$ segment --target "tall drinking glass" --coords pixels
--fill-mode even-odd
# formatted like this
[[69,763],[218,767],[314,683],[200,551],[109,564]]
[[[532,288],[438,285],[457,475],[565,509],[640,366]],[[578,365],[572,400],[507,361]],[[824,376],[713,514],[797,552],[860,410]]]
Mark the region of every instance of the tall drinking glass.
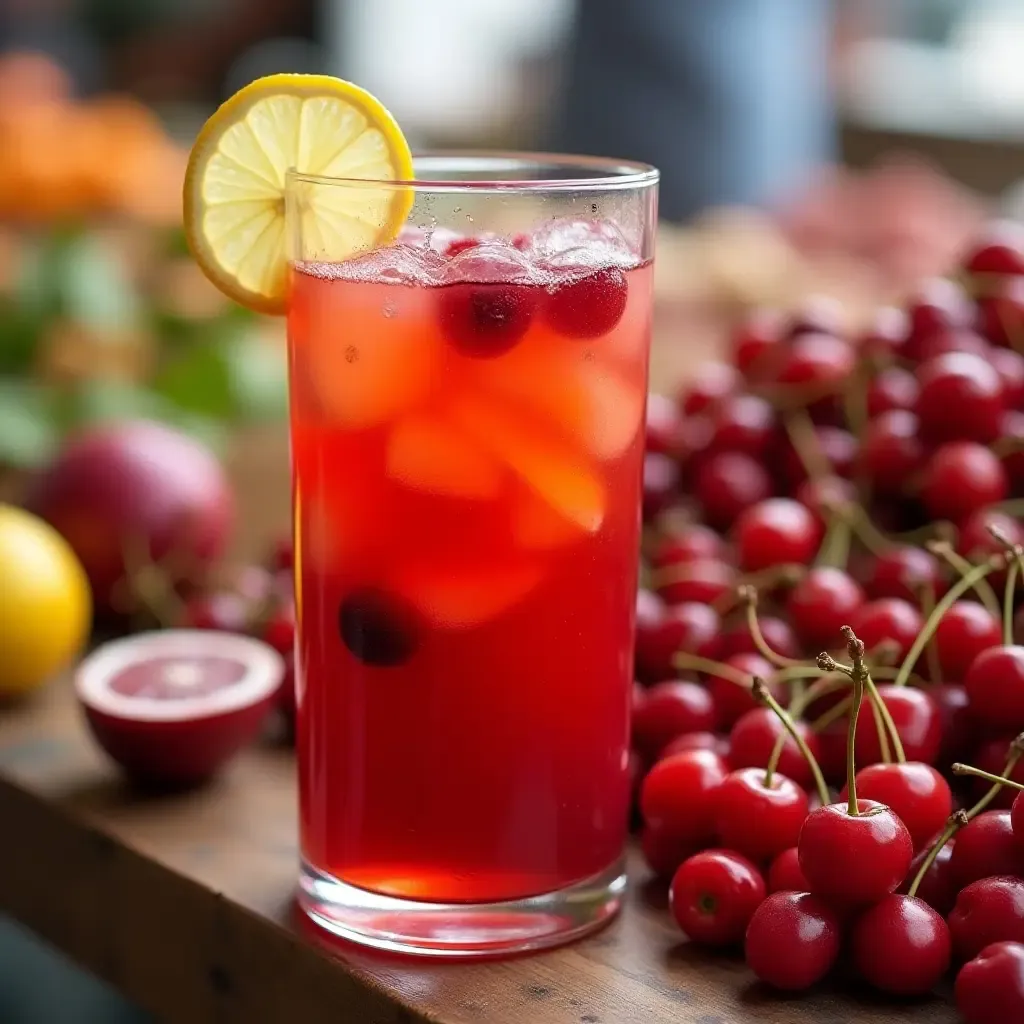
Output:
[[[622,897],[630,783],[628,754],[643,432],[652,300],[652,267],[658,174],[646,165],[561,157],[452,155],[421,158],[415,183],[289,177],[286,206],[292,265],[289,329],[297,619],[297,726],[302,850],[301,905],[318,923],[347,938],[392,950],[433,954],[483,954],[549,946],[592,929],[614,914]],[[330,224],[362,225],[371,240],[397,206],[410,212],[398,240],[339,263],[330,261]]]

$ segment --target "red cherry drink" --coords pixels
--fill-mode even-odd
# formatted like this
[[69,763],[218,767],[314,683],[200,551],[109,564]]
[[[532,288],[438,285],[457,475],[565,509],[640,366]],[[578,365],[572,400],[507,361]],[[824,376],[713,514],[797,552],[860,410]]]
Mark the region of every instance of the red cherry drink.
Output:
[[302,855],[309,869],[367,893],[427,903],[494,904],[554,893],[613,869],[624,851],[629,793],[628,740],[652,266],[626,247],[609,244],[615,226],[597,222],[567,230],[565,248],[530,237],[451,246],[397,244],[350,262],[295,264],[288,322],[292,400],[298,689],[297,715]]

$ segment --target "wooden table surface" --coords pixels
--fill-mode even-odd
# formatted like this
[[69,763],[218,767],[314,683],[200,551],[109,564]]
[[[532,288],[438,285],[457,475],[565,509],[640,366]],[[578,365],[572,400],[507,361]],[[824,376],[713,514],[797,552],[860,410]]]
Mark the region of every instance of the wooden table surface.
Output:
[[[461,1024],[843,1024],[956,1021],[951,1004],[937,1000],[905,1004],[853,998],[852,987],[788,1000],[755,985],[740,959],[706,955],[685,942],[666,914],[664,890],[647,882],[643,868],[634,856],[626,910],[604,931],[567,948],[502,962],[445,964],[391,958],[325,942],[300,916],[292,903],[297,866],[293,752],[269,742],[246,751],[214,784],[194,793],[156,798],[132,792],[91,741],[67,683],[57,683],[23,704],[0,709],[0,907],[89,969],[171,1024],[410,1024],[424,1021]],[[241,444],[231,463],[243,504],[242,550],[252,550],[287,521],[286,447],[278,433]],[[658,354],[657,379],[665,381],[708,349],[697,334]]]

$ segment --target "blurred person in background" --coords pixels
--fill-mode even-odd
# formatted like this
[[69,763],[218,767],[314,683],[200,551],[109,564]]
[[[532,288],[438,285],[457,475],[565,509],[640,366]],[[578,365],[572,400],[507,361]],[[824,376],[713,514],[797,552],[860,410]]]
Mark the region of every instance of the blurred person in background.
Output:
[[836,131],[830,75],[830,58],[833,36],[833,6],[830,0],[630,0],[581,0],[568,58],[566,90],[555,137],[561,150],[641,159],[661,169],[660,207],[664,218],[678,221],[690,218],[709,206],[769,203],[794,192],[813,171],[835,159]]

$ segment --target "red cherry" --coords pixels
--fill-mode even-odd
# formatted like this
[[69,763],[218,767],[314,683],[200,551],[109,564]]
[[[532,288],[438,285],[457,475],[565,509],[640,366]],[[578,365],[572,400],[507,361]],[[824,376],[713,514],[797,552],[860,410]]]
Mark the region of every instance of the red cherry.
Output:
[[655,452],[649,452],[644,455],[642,475],[642,508],[644,520],[648,522],[671,506],[678,493],[680,485],[680,471],[676,461],[669,457]]
[[950,864],[950,870],[955,883],[961,889],[980,879],[995,875],[1016,874],[1024,867],[1014,838],[1010,811],[1003,810],[987,810],[978,815],[959,831]]
[[938,708],[942,731],[942,741],[937,762],[943,764],[947,764],[957,761],[969,760],[977,738],[976,724],[970,712],[966,689],[962,685],[951,683],[929,685],[928,693]]
[[976,657],[983,651],[1001,643],[1002,631],[999,620],[979,603],[967,600],[961,600],[954,603],[942,618],[936,629],[934,641],[943,670],[951,678],[963,680]]
[[[730,729],[740,717],[758,706],[749,689],[739,685],[734,681],[715,674],[709,674],[707,681],[715,709],[718,726],[724,729]],[[755,675],[765,680],[773,674],[774,666],[757,653],[748,652],[731,656],[725,660],[724,664],[744,675],[749,687]],[[772,692],[779,700],[783,695],[776,687]]]
[[905,880],[913,855],[913,845],[909,832],[892,810],[876,801],[857,799],[859,815],[850,815],[846,804],[832,804],[816,809],[809,814],[801,831],[798,843],[800,865],[814,893],[844,906],[859,906],[876,902],[895,890]]
[[794,846],[783,851],[773,860],[768,873],[768,890],[773,893],[782,891],[801,892],[806,892],[808,888],[807,880],[799,866],[798,849]]
[[[940,914],[947,915],[956,902],[958,890],[949,867],[953,849],[955,845],[955,839],[949,839],[941,848],[924,875],[918,887],[917,896]],[[912,862],[901,891],[905,891],[917,876],[918,872],[924,861],[930,855],[930,847],[925,847],[919,851]]]
[[[1024,529],[1018,520],[997,509],[984,508],[976,511],[966,519],[958,531],[957,550],[963,555],[973,562],[982,562],[992,554],[1004,552],[1004,548],[989,532],[989,526],[999,529],[1013,545],[1024,543]],[[988,579],[994,583],[1000,576],[1005,577],[1005,573],[994,573]]]
[[807,792],[791,780],[778,773],[773,774],[770,788],[765,785],[765,771],[760,768],[744,768],[731,772],[719,787],[716,798],[716,833],[720,844],[758,862],[769,860],[796,843],[802,825],[809,811]]
[[1024,281],[1014,278],[997,282],[991,293],[979,297],[977,301],[978,311],[977,326],[981,333],[995,345],[1012,348],[1019,343],[1024,333]]
[[527,331],[544,291],[537,286],[507,283],[457,283],[438,288],[439,298],[438,316],[444,333],[453,346],[464,355],[473,358],[491,358],[499,356],[513,348]]
[[979,357],[986,357],[991,347],[983,337],[974,331],[967,328],[941,329],[921,339],[916,346],[918,362],[925,364],[938,357],[954,353],[964,353]]
[[1003,403],[1007,409],[1018,409],[1024,402],[1024,357],[1018,351],[1007,348],[991,348],[986,357],[997,372],[1002,383]]
[[1020,853],[1024,858],[1024,800],[1022,800],[1020,791],[1014,790],[1017,794],[1013,801],[1011,809],[1011,826],[1016,844]]
[[882,361],[888,361],[900,355],[907,342],[910,326],[910,318],[902,308],[891,307],[882,307],[875,311],[872,323],[858,340],[858,347],[865,357]]
[[248,602],[239,594],[229,591],[219,591],[194,597],[185,603],[180,624],[181,628],[188,628],[242,633],[248,630],[251,609]]
[[671,605],[692,602],[711,604],[735,590],[737,575],[735,569],[725,561],[714,559],[701,559],[692,561],[674,569],[670,573],[671,579],[658,586],[658,594]]
[[964,269],[970,274],[1024,275],[1024,256],[1022,252],[1021,227],[1015,222],[997,222],[988,227],[985,236],[974,250],[969,254],[964,263]]
[[856,488],[852,482],[844,478],[833,476],[825,476],[818,478],[805,480],[798,485],[794,493],[794,498],[811,511],[823,526],[830,517],[833,509],[852,503],[857,499]]
[[900,494],[905,490],[909,478],[920,471],[926,460],[926,449],[919,435],[919,421],[915,414],[907,410],[897,409],[881,414],[867,423],[860,455],[861,467],[879,491],[886,494]]
[[712,455],[702,462],[698,470],[693,491],[706,522],[723,529],[728,529],[744,509],[771,496],[773,492],[772,480],[766,469],[751,456],[736,451],[726,451]]
[[[980,744],[968,760],[972,764],[981,769],[995,775],[1003,775],[1015,737],[1011,736],[991,738]],[[990,805],[991,809],[1010,809],[1015,799],[1016,791],[1008,787],[1000,787]],[[972,792],[978,798],[985,794],[991,785],[983,779],[972,779]],[[1013,781],[1024,785],[1024,759],[1015,765],[1008,777]]]
[[[905,825],[911,836],[915,850],[919,850],[940,832],[952,813],[952,795],[948,783],[931,765],[921,762],[909,761],[905,763],[870,764],[860,770],[856,775],[858,796],[887,805]],[[845,787],[839,799],[846,800]]]
[[762,397],[746,394],[736,394],[721,400],[710,413],[711,434],[708,447],[711,452],[737,451],[758,459],[765,454],[776,435],[776,417],[772,405]]
[[699,749],[710,750],[717,754],[728,764],[730,756],[730,748],[728,738],[720,734],[703,731],[684,734],[676,737],[671,741],[660,751],[659,760],[686,751]]
[[996,942],[984,948],[958,972],[955,987],[956,1005],[966,1024],[1007,1024],[1011,1021],[1024,1020],[1024,942]]
[[855,969],[864,980],[880,991],[901,996],[922,995],[930,991],[945,974],[951,960],[951,941],[949,929],[943,917],[921,899],[899,894],[891,894],[862,913],[853,926],[851,936],[851,950]]
[[667,536],[662,540],[651,559],[652,566],[658,569],[706,558],[721,559],[725,554],[726,550],[724,542],[717,532],[702,524],[696,523],[687,526],[680,531]]
[[845,330],[844,308],[840,301],[828,295],[810,295],[802,300],[799,306],[792,315],[788,333],[789,340],[795,339],[804,334],[820,334],[832,336],[842,336]]
[[645,447],[646,451],[664,455],[671,455],[675,453],[679,440],[681,421],[675,403],[665,396],[652,392],[647,398]]
[[[759,707],[745,713],[735,724],[730,733],[730,761],[737,768],[754,767],[762,769],[766,767],[779,735],[785,734],[785,728],[771,709]],[[781,773],[803,787],[811,785],[813,780],[811,771],[793,739],[787,733],[778,767]],[[797,722],[796,726],[814,756],[818,754],[818,738],[804,722]]]
[[816,651],[835,647],[842,626],[852,620],[865,601],[864,591],[845,571],[831,567],[814,567],[795,586],[788,597],[787,610],[794,628],[806,648]]
[[[822,425],[814,428],[815,442],[817,449],[828,465],[829,474],[842,479],[851,477],[856,467],[859,450],[859,443],[856,437],[848,431],[836,426]],[[785,479],[795,488],[809,478],[802,460],[787,437],[780,445]]]
[[666,607],[659,597],[646,590],[639,590],[637,598],[636,639],[636,664],[637,676],[641,681],[658,682],[675,676],[673,657],[679,651],[711,658],[717,657],[719,652],[720,620],[714,609],[705,604],[688,602]]
[[811,987],[831,970],[838,956],[841,939],[841,925],[836,913],[823,901],[810,893],[782,891],[768,896],[755,911],[748,926],[745,943],[745,957],[747,964],[760,980],[778,989],[796,991]]
[[281,573],[292,572],[294,565],[294,545],[291,537],[281,537],[274,543],[269,560],[270,570],[275,573]]
[[812,386],[827,391],[837,390],[843,387],[852,373],[856,362],[855,352],[848,343],[831,334],[812,332],[799,334],[790,344],[776,379],[783,384]]
[[892,597],[916,604],[920,599],[920,587],[929,585],[937,598],[945,593],[947,586],[939,560],[927,550],[909,545],[897,545],[879,554],[872,561],[870,571],[864,582],[865,591],[873,599]]
[[632,732],[634,744],[640,753],[650,759],[655,758],[670,741],[685,733],[714,730],[715,722],[715,706],[708,690],[696,683],[683,681],[665,681],[655,685],[645,692],[642,703],[634,709],[632,717]]
[[951,352],[932,359],[920,366],[916,374],[921,389],[916,408],[922,432],[931,439],[938,442],[961,440],[990,442],[999,436],[1000,419],[1004,407],[1002,382],[996,369],[983,357],[965,352]]
[[924,625],[923,619],[916,606],[898,598],[881,598],[862,605],[850,624],[869,654],[881,644],[893,645],[896,655],[896,662],[902,662]]
[[975,658],[967,672],[964,683],[969,700],[972,715],[985,725],[1017,731],[1024,729],[1024,645],[999,645],[984,650]]
[[679,866],[695,852],[696,845],[685,836],[677,836],[669,829],[657,826],[645,825],[641,830],[639,842],[642,855],[649,868],[657,878],[671,879]]
[[292,652],[294,645],[296,625],[293,607],[289,603],[278,608],[267,620],[263,626],[262,633],[262,640],[283,655]]
[[723,758],[708,750],[691,750],[657,761],[641,784],[640,809],[647,824],[682,841],[688,841],[696,845],[710,840],[714,833],[714,820],[717,789],[729,772]]
[[[770,649],[784,657],[797,658],[801,652],[795,635],[789,623],[783,619],[772,616],[759,616],[759,626],[762,634]],[[745,620],[736,623],[722,634],[722,654],[728,658],[735,654],[748,653],[758,653],[758,649],[754,642]]]
[[884,369],[874,377],[868,387],[867,396],[867,416],[872,419],[886,412],[899,409],[910,411],[914,409],[920,389],[915,375],[909,371],[897,366],[891,366]]
[[937,330],[969,326],[972,314],[972,303],[961,287],[950,280],[939,278],[924,282],[909,308],[910,322],[909,335],[902,354],[913,360],[920,360],[921,341]]
[[1002,463],[1015,494],[1020,494],[1024,489],[1024,412],[1016,410],[1007,410],[1004,414],[1001,426],[1001,436],[1009,442],[1013,442],[1009,450],[1002,458]]
[[730,946],[742,941],[751,917],[766,895],[765,881],[756,866],[738,853],[729,850],[711,849],[694,855],[682,863],[673,877],[669,892],[669,909],[682,930],[692,941],[709,946]]
[[735,367],[727,363],[711,361],[704,363],[695,371],[681,397],[680,406],[684,415],[690,416],[705,412],[725,398],[734,394],[740,389],[742,381],[741,375]]
[[1024,881],[1018,878],[1002,875],[979,879],[962,889],[948,918],[955,956],[960,961],[970,960],[994,942],[1024,942]]
[[618,268],[604,268],[590,273],[570,283],[558,285],[548,298],[546,308],[546,319],[559,333],[572,338],[597,338],[607,333],[619,322],[626,308],[628,287],[625,275]]
[[794,500],[785,498],[772,498],[746,509],[736,521],[734,531],[740,567],[743,571],[750,572],[785,563],[808,564],[813,558],[821,541],[821,525],[807,508]]
[[[877,692],[888,710],[899,734],[907,760],[929,764],[935,763],[942,740],[941,720],[937,706],[927,692],[916,688],[885,683],[877,686]],[[859,763],[867,765],[881,760],[881,746],[874,716],[868,712],[859,715],[856,742],[856,755]]]
[[777,368],[784,355],[782,324],[781,318],[775,313],[762,311],[756,314],[738,329],[733,339],[733,362],[749,381],[764,381],[775,377]]
[[921,496],[926,508],[933,517],[947,519],[959,524],[979,508],[1002,501],[1008,494],[1008,480],[1006,472],[998,457],[984,445],[968,441],[958,441],[945,444],[937,448],[925,465]]

